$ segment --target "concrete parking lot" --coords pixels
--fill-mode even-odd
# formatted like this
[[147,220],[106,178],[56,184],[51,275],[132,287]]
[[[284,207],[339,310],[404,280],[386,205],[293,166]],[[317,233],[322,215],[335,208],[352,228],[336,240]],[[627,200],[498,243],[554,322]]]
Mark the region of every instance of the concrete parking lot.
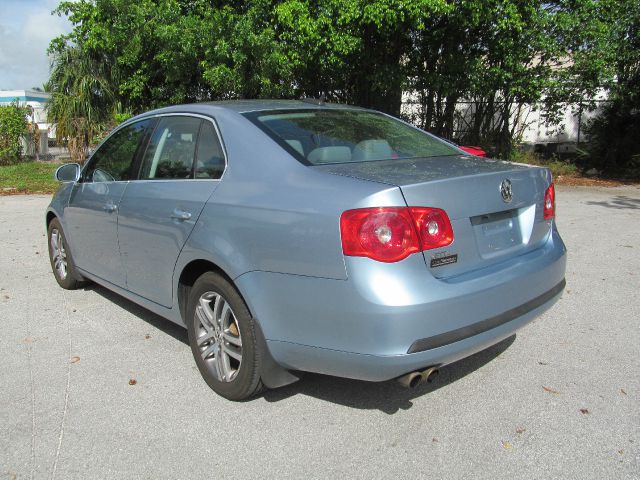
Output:
[[48,196],[0,196],[0,478],[94,479],[109,478],[542,478],[640,479],[640,187],[557,189],[557,222],[569,250],[566,292],[555,307],[513,337],[472,357],[442,369],[435,383],[407,391],[394,382],[375,384],[308,374],[302,381],[244,403],[233,403],[216,396],[199,377],[182,329],[98,286],[71,292],[60,290],[51,274],[48,260],[43,215]]

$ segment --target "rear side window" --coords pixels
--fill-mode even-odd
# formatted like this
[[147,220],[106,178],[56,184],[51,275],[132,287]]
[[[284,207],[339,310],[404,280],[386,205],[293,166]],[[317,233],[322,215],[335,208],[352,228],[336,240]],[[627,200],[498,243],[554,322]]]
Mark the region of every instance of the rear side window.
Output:
[[219,179],[224,171],[225,167],[225,160],[223,151],[216,131],[212,123],[204,120],[200,132],[197,150],[195,173],[195,178],[210,179]]
[[194,117],[170,116],[161,118],[154,131],[144,156],[141,169],[140,179],[184,179],[193,178],[193,171],[197,142],[202,120]]
[[391,117],[374,112],[366,111],[330,109],[311,110],[265,111],[244,114],[252,121],[292,154],[304,163],[312,165],[351,162],[360,162],[455,155],[461,155],[458,150],[437,138]]
[[131,179],[133,175],[133,165],[140,142],[152,120],[143,120],[122,128],[116,132],[104,142],[92,156],[88,165],[83,174],[84,181],[94,182],[125,181]]

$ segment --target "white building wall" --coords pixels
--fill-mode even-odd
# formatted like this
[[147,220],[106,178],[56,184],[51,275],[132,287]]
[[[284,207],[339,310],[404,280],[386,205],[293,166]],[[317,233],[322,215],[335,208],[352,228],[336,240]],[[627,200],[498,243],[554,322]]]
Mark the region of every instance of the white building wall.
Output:
[[49,93],[32,90],[0,90],[0,105],[9,105],[17,100],[20,105],[26,105],[31,107],[33,114],[31,120],[37,123],[41,131],[44,131],[47,137],[51,138],[55,137],[55,132],[47,121],[46,104],[50,98]]
[[[606,92],[602,89],[594,98],[597,108],[591,112],[587,107],[586,101],[581,109],[579,104],[565,104],[561,107],[563,111],[559,124],[552,124],[547,122],[540,109],[530,105],[523,108],[517,121],[522,129],[522,142],[526,144],[549,143],[577,143],[585,140],[584,128],[588,121],[596,116],[603,104],[607,99]],[[410,92],[404,92],[401,111],[404,116],[412,121],[417,123],[420,107],[417,94]],[[456,105],[456,115],[465,120],[455,122],[461,126],[471,122],[474,109],[470,102],[462,101]]]
[[[34,90],[0,90],[0,105],[9,105],[17,100],[20,105],[30,107],[32,112],[30,121],[37,123],[40,133],[39,154],[48,154],[48,138],[55,138],[55,131],[51,124],[47,123],[46,104],[50,98],[50,94]],[[24,154],[29,155],[34,155],[33,145],[30,139],[30,135],[26,135],[22,140]]]
[[586,100],[583,104],[563,104],[561,118],[559,124],[555,125],[547,123],[540,110],[529,106],[524,109],[520,117],[520,123],[524,125],[522,141],[529,144],[544,143],[575,143],[585,141],[585,125],[598,114],[602,105],[607,99],[606,91],[600,90],[594,98],[596,110],[589,110]]

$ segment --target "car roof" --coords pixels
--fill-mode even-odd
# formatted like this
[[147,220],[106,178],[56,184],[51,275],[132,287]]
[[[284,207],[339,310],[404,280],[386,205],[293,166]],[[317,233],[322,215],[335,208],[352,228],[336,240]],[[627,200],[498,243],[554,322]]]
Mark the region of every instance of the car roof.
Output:
[[369,111],[366,109],[345,104],[321,103],[318,100],[312,99],[306,101],[300,100],[277,100],[261,99],[259,100],[234,100],[203,102],[173,105],[152,110],[142,113],[131,118],[118,126],[118,129],[124,126],[155,115],[188,113],[197,114],[212,114],[212,110],[220,114],[243,114],[252,112],[267,111],[292,110],[337,110],[352,111],[356,110],[361,111]]
[[208,107],[215,107],[218,111],[221,109],[239,113],[257,112],[267,110],[299,110],[303,109],[320,110],[324,109],[341,110],[367,110],[367,109],[350,105],[343,105],[335,103],[320,103],[319,100],[311,99],[307,100],[224,100],[212,102],[208,102],[188,103],[180,105],[172,105],[143,113],[137,116],[141,117],[153,114],[175,112],[191,112],[195,113],[200,112]]
[[199,103],[202,105],[210,105],[227,109],[240,113],[245,113],[257,111],[272,110],[307,109],[347,109],[351,110],[355,109],[362,110],[366,110],[361,108],[343,104],[325,103],[315,99],[303,100],[281,100],[259,99],[253,100],[238,100],[216,101]]

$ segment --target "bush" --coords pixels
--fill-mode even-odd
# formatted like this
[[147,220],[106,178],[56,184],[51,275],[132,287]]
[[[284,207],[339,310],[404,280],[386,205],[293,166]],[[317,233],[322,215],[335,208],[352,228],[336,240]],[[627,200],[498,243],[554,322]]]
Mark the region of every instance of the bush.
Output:
[[27,107],[21,107],[17,101],[7,106],[0,106],[0,165],[9,165],[18,162],[22,156],[22,146],[20,140],[21,135],[27,133],[28,124],[27,119]]
[[549,168],[552,172],[554,177],[563,176],[574,176],[578,174],[578,169],[575,164],[569,163],[561,160],[555,159],[550,160],[552,161],[547,162],[545,166]]
[[578,168],[575,164],[553,157],[550,159],[546,159],[542,156],[534,151],[528,150],[515,149],[511,152],[510,160],[515,162],[541,166],[545,167],[550,169],[554,177],[563,176],[574,176],[579,174]]
[[588,165],[600,171],[607,176],[613,176],[633,178],[640,178],[640,111],[627,102],[621,101],[614,101],[604,109],[602,113],[589,123],[586,130],[589,137],[589,150]]

